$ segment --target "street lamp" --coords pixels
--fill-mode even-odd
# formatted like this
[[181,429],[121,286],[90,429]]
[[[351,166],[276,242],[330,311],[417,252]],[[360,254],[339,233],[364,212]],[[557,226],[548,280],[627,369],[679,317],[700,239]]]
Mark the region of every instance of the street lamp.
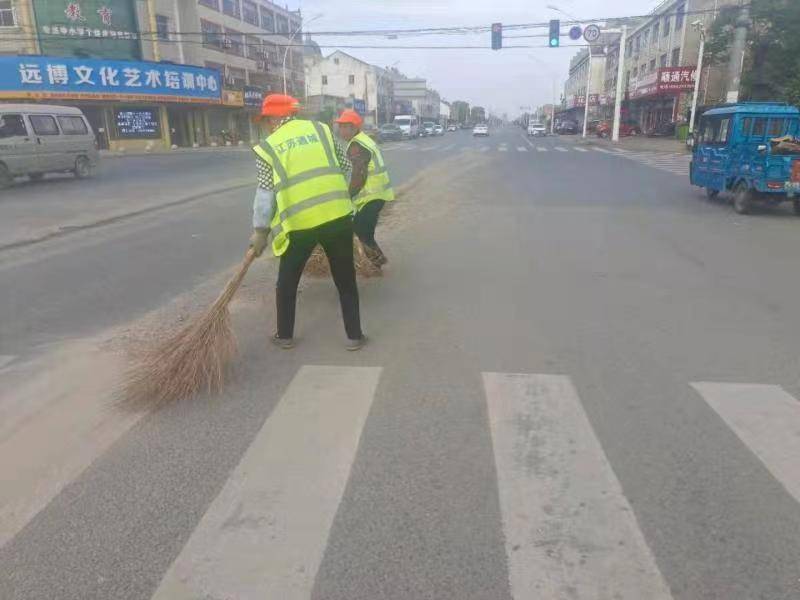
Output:
[[[296,35],[301,31],[303,24],[302,19],[298,24],[298,25],[288,38],[288,42],[285,48],[282,64],[283,80],[283,93],[287,95],[287,78],[286,63],[289,50]],[[307,25],[323,16],[323,14],[318,14],[304,23]]]
[[558,7],[551,4],[546,5],[546,8],[558,12],[574,20],[575,21],[581,21],[580,19]]
[[699,87],[702,71],[702,66],[704,55],[704,51],[706,32],[704,24],[700,19],[691,24],[692,28],[700,33],[700,42],[698,54],[697,72],[694,85],[694,92],[691,110],[689,129],[689,134],[693,133],[696,116],[697,105],[699,93]]

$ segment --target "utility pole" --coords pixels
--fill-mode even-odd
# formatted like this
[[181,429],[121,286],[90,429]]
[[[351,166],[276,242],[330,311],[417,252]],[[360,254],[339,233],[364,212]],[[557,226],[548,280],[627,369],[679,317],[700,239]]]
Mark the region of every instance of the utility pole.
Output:
[[582,137],[585,139],[587,136],[588,120],[590,91],[592,70],[592,48],[591,44],[588,44],[587,72],[587,76],[584,111],[583,133]]
[[749,4],[742,3],[737,21],[730,53],[727,77],[727,92],[726,101],[729,103],[735,103],[739,101],[741,79],[747,35],[750,21],[749,14]]
[[700,42],[698,54],[697,69],[697,73],[694,86],[694,91],[691,110],[689,126],[689,135],[694,131],[694,127],[698,102],[700,80],[702,75],[705,40],[705,28],[703,22],[698,20],[691,24],[700,33]]
[[617,75],[615,104],[614,111],[614,119],[612,133],[612,139],[615,143],[619,141],[619,134],[624,75],[625,57],[627,34],[627,26],[622,24],[619,51],[619,55]]
[[152,45],[153,59],[154,62],[160,62],[161,58],[158,37],[156,30],[157,30],[156,15],[155,0],[147,0],[148,24],[150,30],[150,40]]

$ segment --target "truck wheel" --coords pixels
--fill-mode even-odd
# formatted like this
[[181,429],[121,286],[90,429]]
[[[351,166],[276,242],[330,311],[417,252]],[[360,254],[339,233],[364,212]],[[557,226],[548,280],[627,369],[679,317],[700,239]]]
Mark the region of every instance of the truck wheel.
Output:
[[83,179],[88,178],[91,174],[91,166],[88,158],[84,156],[81,156],[76,159],[74,173],[77,179]]
[[708,200],[710,201],[714,201],[719,195],[719,191],[711,188],[705,188],[706,195]]
[[0,163],[0,189],[6,188],[11,186],[13,182],[13,178],[10,174],[9,170],[4,164]]
[[752,191],[746,182],[740,182],[735,189],[733,199],[733,206],[736,213],[743,215],[749,214],[751,212],[753,205],[753,193]]
[[796,215],[800,216],[800,200],[795,199],[794,201],[793,199],[793,210]]

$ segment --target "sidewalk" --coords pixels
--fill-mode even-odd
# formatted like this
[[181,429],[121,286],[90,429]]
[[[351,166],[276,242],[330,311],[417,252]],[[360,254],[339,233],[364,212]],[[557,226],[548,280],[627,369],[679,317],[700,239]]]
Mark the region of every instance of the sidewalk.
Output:
[[560,141],[569,141],[578,144],[609,148],[616,148],[636,152],[655,152],[669,154],[688,154],[688,149],[684,142],[671,138],[654,138],[643,136],[632,136],[620,138],[620,141],[616,143],[608,139],[599,138],[595,135],[591,134],[584,139],[580,135],[572,136],[560,136]]
[[252,152],[251,146],[243,142],[241,145],[221,146],[212,147],[210,146],[196,147],[179,147],[171,149],[165,149],[161,148],[150,151],[122,151],[100,150],[99,154],[102,159],[131,157],[172,155],[177,154],[196,154],[226,152]]

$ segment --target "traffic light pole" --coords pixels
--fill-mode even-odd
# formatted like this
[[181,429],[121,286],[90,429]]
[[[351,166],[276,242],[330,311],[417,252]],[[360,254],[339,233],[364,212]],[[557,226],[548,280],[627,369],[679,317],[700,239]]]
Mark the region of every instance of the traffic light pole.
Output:
[[587,79],[585,97],[584,112],[583,133],[582,137],[585,139],[587,136],[588,121],[589,105],[589,96],[591,83],[592,59],[592,45],[588,43],[588,50]]
[[619,141],[619,135],[624,73],[626,44],[627,38],[627,26],[622,24],[619,51],[619,55],[616,86],[616,91],[614,113],[614,119],[612,133],[612,139],[615,143]]

